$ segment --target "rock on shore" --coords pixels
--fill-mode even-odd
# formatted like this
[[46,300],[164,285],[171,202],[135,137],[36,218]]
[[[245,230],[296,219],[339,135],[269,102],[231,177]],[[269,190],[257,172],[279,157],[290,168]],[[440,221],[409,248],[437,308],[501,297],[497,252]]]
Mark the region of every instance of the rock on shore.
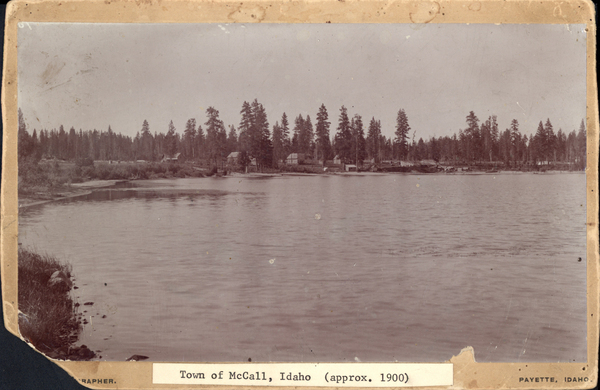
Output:
[[51,276],[48,282],[48,286],[52,289],[56,291],[62,292],[66,292],[70,291],[73,286],[73,284],[69,277],[62,271],[56,270]]

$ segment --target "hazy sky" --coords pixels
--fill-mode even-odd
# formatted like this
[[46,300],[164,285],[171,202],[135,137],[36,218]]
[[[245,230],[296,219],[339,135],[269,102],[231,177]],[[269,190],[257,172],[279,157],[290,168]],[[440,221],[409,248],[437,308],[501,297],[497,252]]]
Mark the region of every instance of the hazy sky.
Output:
[[143,120],[148,120],[152,132],[166,132],[171,119],[181,134],[189,117],[203,124],[206,120],[205,108],[215,106],[227,126],[239,124],[242,102],[256,99],[265,106],[271,126],[286,112],[292,128],[295,116],[309,114],[314,125],[318,109],[323,102],[328,110],[332,137],[336,130],[340,107],[345,104],[350,115],[361,114],[366,127],[372,116],[381,121],[384,135],[393,135],[397,110],[404,108],[417,138],[450,135],[465,127],[465,118],[472,109],[481,120],[496,114],[502,131],[516,117],[524,134],[534,133],[540,120],[551,119],[554,129],[574,130],[586,115],[585,49],[586,35],[584,25],[329,24],[105,24],[27,23],[19,27],[19,101],[29,128],[66,128],[106,130],[110,124],[114,131],[133,136],[141,129]]

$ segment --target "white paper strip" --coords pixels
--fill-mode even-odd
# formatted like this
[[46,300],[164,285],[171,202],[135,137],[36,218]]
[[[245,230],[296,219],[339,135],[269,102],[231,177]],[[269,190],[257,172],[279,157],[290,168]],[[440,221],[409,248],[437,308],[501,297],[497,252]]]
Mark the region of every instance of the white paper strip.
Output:
[[183,384],[245,386],[309,386],[332,387],[406,387],[429,386],[453,386],[453,364],[447,363],[422,364],[418,363],[245,363],[210,364],[155,363],[153,367],[153,384]]

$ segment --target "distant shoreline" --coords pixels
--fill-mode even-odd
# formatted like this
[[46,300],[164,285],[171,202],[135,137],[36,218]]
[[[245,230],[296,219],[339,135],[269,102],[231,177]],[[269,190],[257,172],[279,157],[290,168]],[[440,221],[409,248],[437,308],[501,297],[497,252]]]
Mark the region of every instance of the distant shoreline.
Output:
[[[181,178],[201,178],[213,176],[224,177],[245,177],[249,178],[256,177],[306,176],[328,175],[363,176],[395,174],[406,175],[504,175],[527,174],[540,174],[544,175],[555,174],[585,174],[585,171],[552,170],[540,171],[500,170],[492,172],[480,170],[446,172],[442,171],[432,172],[420,172],[416,170],[405,172],[373,172],[369,171],[347,172],[326,171],[322,172],[295,172],[282,170],[274,172],[255,172],[245,173],[233,171],[229,172],[217,172],[209,176],[205,175],[196,175],[192,176],[182,175],[165,175],[143,178],[139,177],[116,179],[83,179],[79,182],[61,184],[53,188],[39,187],[32,191],[19,191],[19,209],[36,206],[51,202],[92,194],[95,189],[105,189],[133,182],[139,181]],[[118,163],[112,166],[119,167]]]

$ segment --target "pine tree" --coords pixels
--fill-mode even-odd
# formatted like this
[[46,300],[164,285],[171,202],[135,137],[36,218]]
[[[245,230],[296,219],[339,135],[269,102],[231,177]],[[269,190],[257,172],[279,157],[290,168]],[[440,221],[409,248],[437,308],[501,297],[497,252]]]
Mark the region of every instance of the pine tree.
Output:
[[196,118],[189,118],[185,125],[185,129],[183,132],[183,153],[186,159],[196,159],[196,148],[193,146],[196,142]]
[[429,148],[428,148],[430,156],[429,157],[435,161],[437,163],[439,163],[440,159],[440,149],[438,139],[437,141],[435,137],[432,137],[429,142]]
[[352,150],[354,163],[361,166],[366,156],[366,150],[363,125],[362,118],[359,114],[355,114],[352,120]]
[[252,147],[251,142],[251,136],[253,121],[253,117],[252,108],[248,102],[244,101],[242,108],[240,112],[241,116],[241,120],[239,126],[238,125],[239,135],[238,142],[240,151],[243,155],[242,164],[245,169],[246,165],[245,162],[249,161]]
[[198,124],[195,140],[194,144],[195,154],[198,158],[205,159],[207,158],[206,153],[206,139],[205,134],[200,124]]
[[491,132],[490,130],[491,126],[491,122],[489,117],[485,122],[481,122],[480,131],[482,146],[482,157],[491,161]]
[[164,139],[164,153],[169,157],[174,157],[177,151],[177,147],[175,131],[176,131],[172,119],[169,124],[168,131]]
[[507,166],[511,166],[512,156],[512,150],[511,131],[508,127],[502,134],[499,141],[500,145],[501,153],[504,161]]
[[499,133],[497,119],[496,115],[492,115],[490,118],[490,134],[491,144],[490,157],[490,161],[497,159],[498,151],[498,147]]
[[196,159],[196,150],[195,145],[196,139],[196,122],[195,118],[191,118],[186,122],[186,127],[184,131],[184,141],[183,139],[184,147],[183,149],[186,159]]
[[566,137],[562,129],[559,129],[557,133],[556,139],[557,159],[559,161],[565,161],[566,157]]
[[465,130],[466,144],[466,156],[468,161],[471,161],[480,156],[480,147],[479,142],[480,138],[479,133],[479,125],[478,127],[479,120],[472,110],[466,118],[467,126]]
[[285,159],[284,141],[283,137],[282,128],[277,121],[273,127],[272,133],[273,153],[273,166],[276,167],[279,165],[279,162]]
[[[65,160],[67,159],[66,150],[67,139],[67,135],[64,129],[63,125],[60,125],[57,139],[56,148],[57,154],[60,159]],[[102,159],[105,160],[107,159],[106,154],[107,156],[106,149],[106,141],[103,144],[103,155]]]
[[[312,147],[314,135],[312,123],[309,115],[307,115],[306,119],[301,122],[300,129],[298,135],[298,146],[299,152],[304,154],[308,156],[312,154]],[[298,118],[302,118],[301,116]]]
[[416,160],[422,160],[427,158],[427,149],[425,144],[422,138],[420,138],[416,146],[415,156]]
[[74,127],[71,127],[69,131],[68,137],[68,141],[67,158],[70,160],[74,160],[76,156],[77,152],[77,135]]
[[[141,131],[141,155],[142,159],[149,160],[153,160],[153,137],[149,129],[149,125],[146,119],[145,121],[144,119]],[[92,140],[93,143],[93,137]]]
[[553,130],[553,126],[548,118],[544,127],[545,136],[546,138],[546,142],[544,146],[544,153],[546,161],[555,160],[556,136]]
[[281,131],[282,149],[282,153],[281,158],[285,160],[291,151],[291,142],[289,132],[289,123],[285,111],[282,116],[281,123]]
[[227,156],[227,148],[228,144],[227,133],[225,127],[221,121],[221,125],[218,131],[217,135],[218,155],[218,161],[222,163],[222,162],[226,160]]
[[350,126],[350,122],[348,117],[347,110],[343,105],[340,110],[340,115],[338,121],[338,125],[337,132],[335,136],[335,149],[338,156],[343,163],[349,163],[352,159],[352,135]]
[[227,139],[227,148],[226,155],[230,155],[229,154],[238,150],[238,138],[236,130],[234,126],[230,124],[229,128],[230,130]]
[[584,120],[582,119],[577,135],[576,140],[577,138],[577,151],[576,149],[578,168],[581,169],[585,169],[586,165],[587,155],[587,147],[586,143],[587,139],[586,134],[586,128]]
[[396,134],[395,143],[395,148],[397,151],[395,157],[401,160],[405,160],[407,158],[408,150],[408,135],[411,129],[408,120],[407,116],[404,109],[400,109],[397,115],[395,136]]
[[207,156],[215,168],[219,163],[223,152],[224,142],[222,142],[222,135],[225,131],[223,123],[219,118],[219,111],[211,106],[206,111],[208,119],[205,123],[206,129],[206,142]]
[[316,134],[316,156],[315,156],[318,160],[322,160],[324,165],[326,160],[330,158],[331,150],[331,145],[329,132],[330,124],[328,120],[328,113],[326,108],[324,104],[322,104],[317,115]]
[[20,160],[29,157],[33,151],[33,145],[31,137],[28,133],[26,123],[22,112],[19,107],[18,114],[18,157]]
[[381,127],[380,122],[376,120],[373,116],[369,125],[367,137],[366,142],[366,146],[368,158],[375,159],[375,163],[379,163],[380,158],[379,153],[380,145]]
[[545,150],[547,142],[547,137],[542,121],[540,121],[536,133],[533,138],[534,148],[534,162],[541,161],[545,160]]
[[516,162],[521,157],[519,152],[520,152],[519,148],[521,141],[521,134],[519,130],[519,124],[517,120],[513,119],[511,123],[510,132],[510,137],[511,153],[512,161]]
[[301,137],[304,130],[304,119],[300,113],[296,118],[294,124],[293,134],[292,139],[292,151],[296,153],[302,153],[302,147],[301,143],[302,141]]
[[270,136],[269,125],[265,109],[262,104],[258,103],[256,98],[252,104],[252,112],[254,121],[252,125],[252,142],[251,140],[252,147],[251,154],[256,160],[259,169],[266,167],[271,167],[273,164],[273,148]]

